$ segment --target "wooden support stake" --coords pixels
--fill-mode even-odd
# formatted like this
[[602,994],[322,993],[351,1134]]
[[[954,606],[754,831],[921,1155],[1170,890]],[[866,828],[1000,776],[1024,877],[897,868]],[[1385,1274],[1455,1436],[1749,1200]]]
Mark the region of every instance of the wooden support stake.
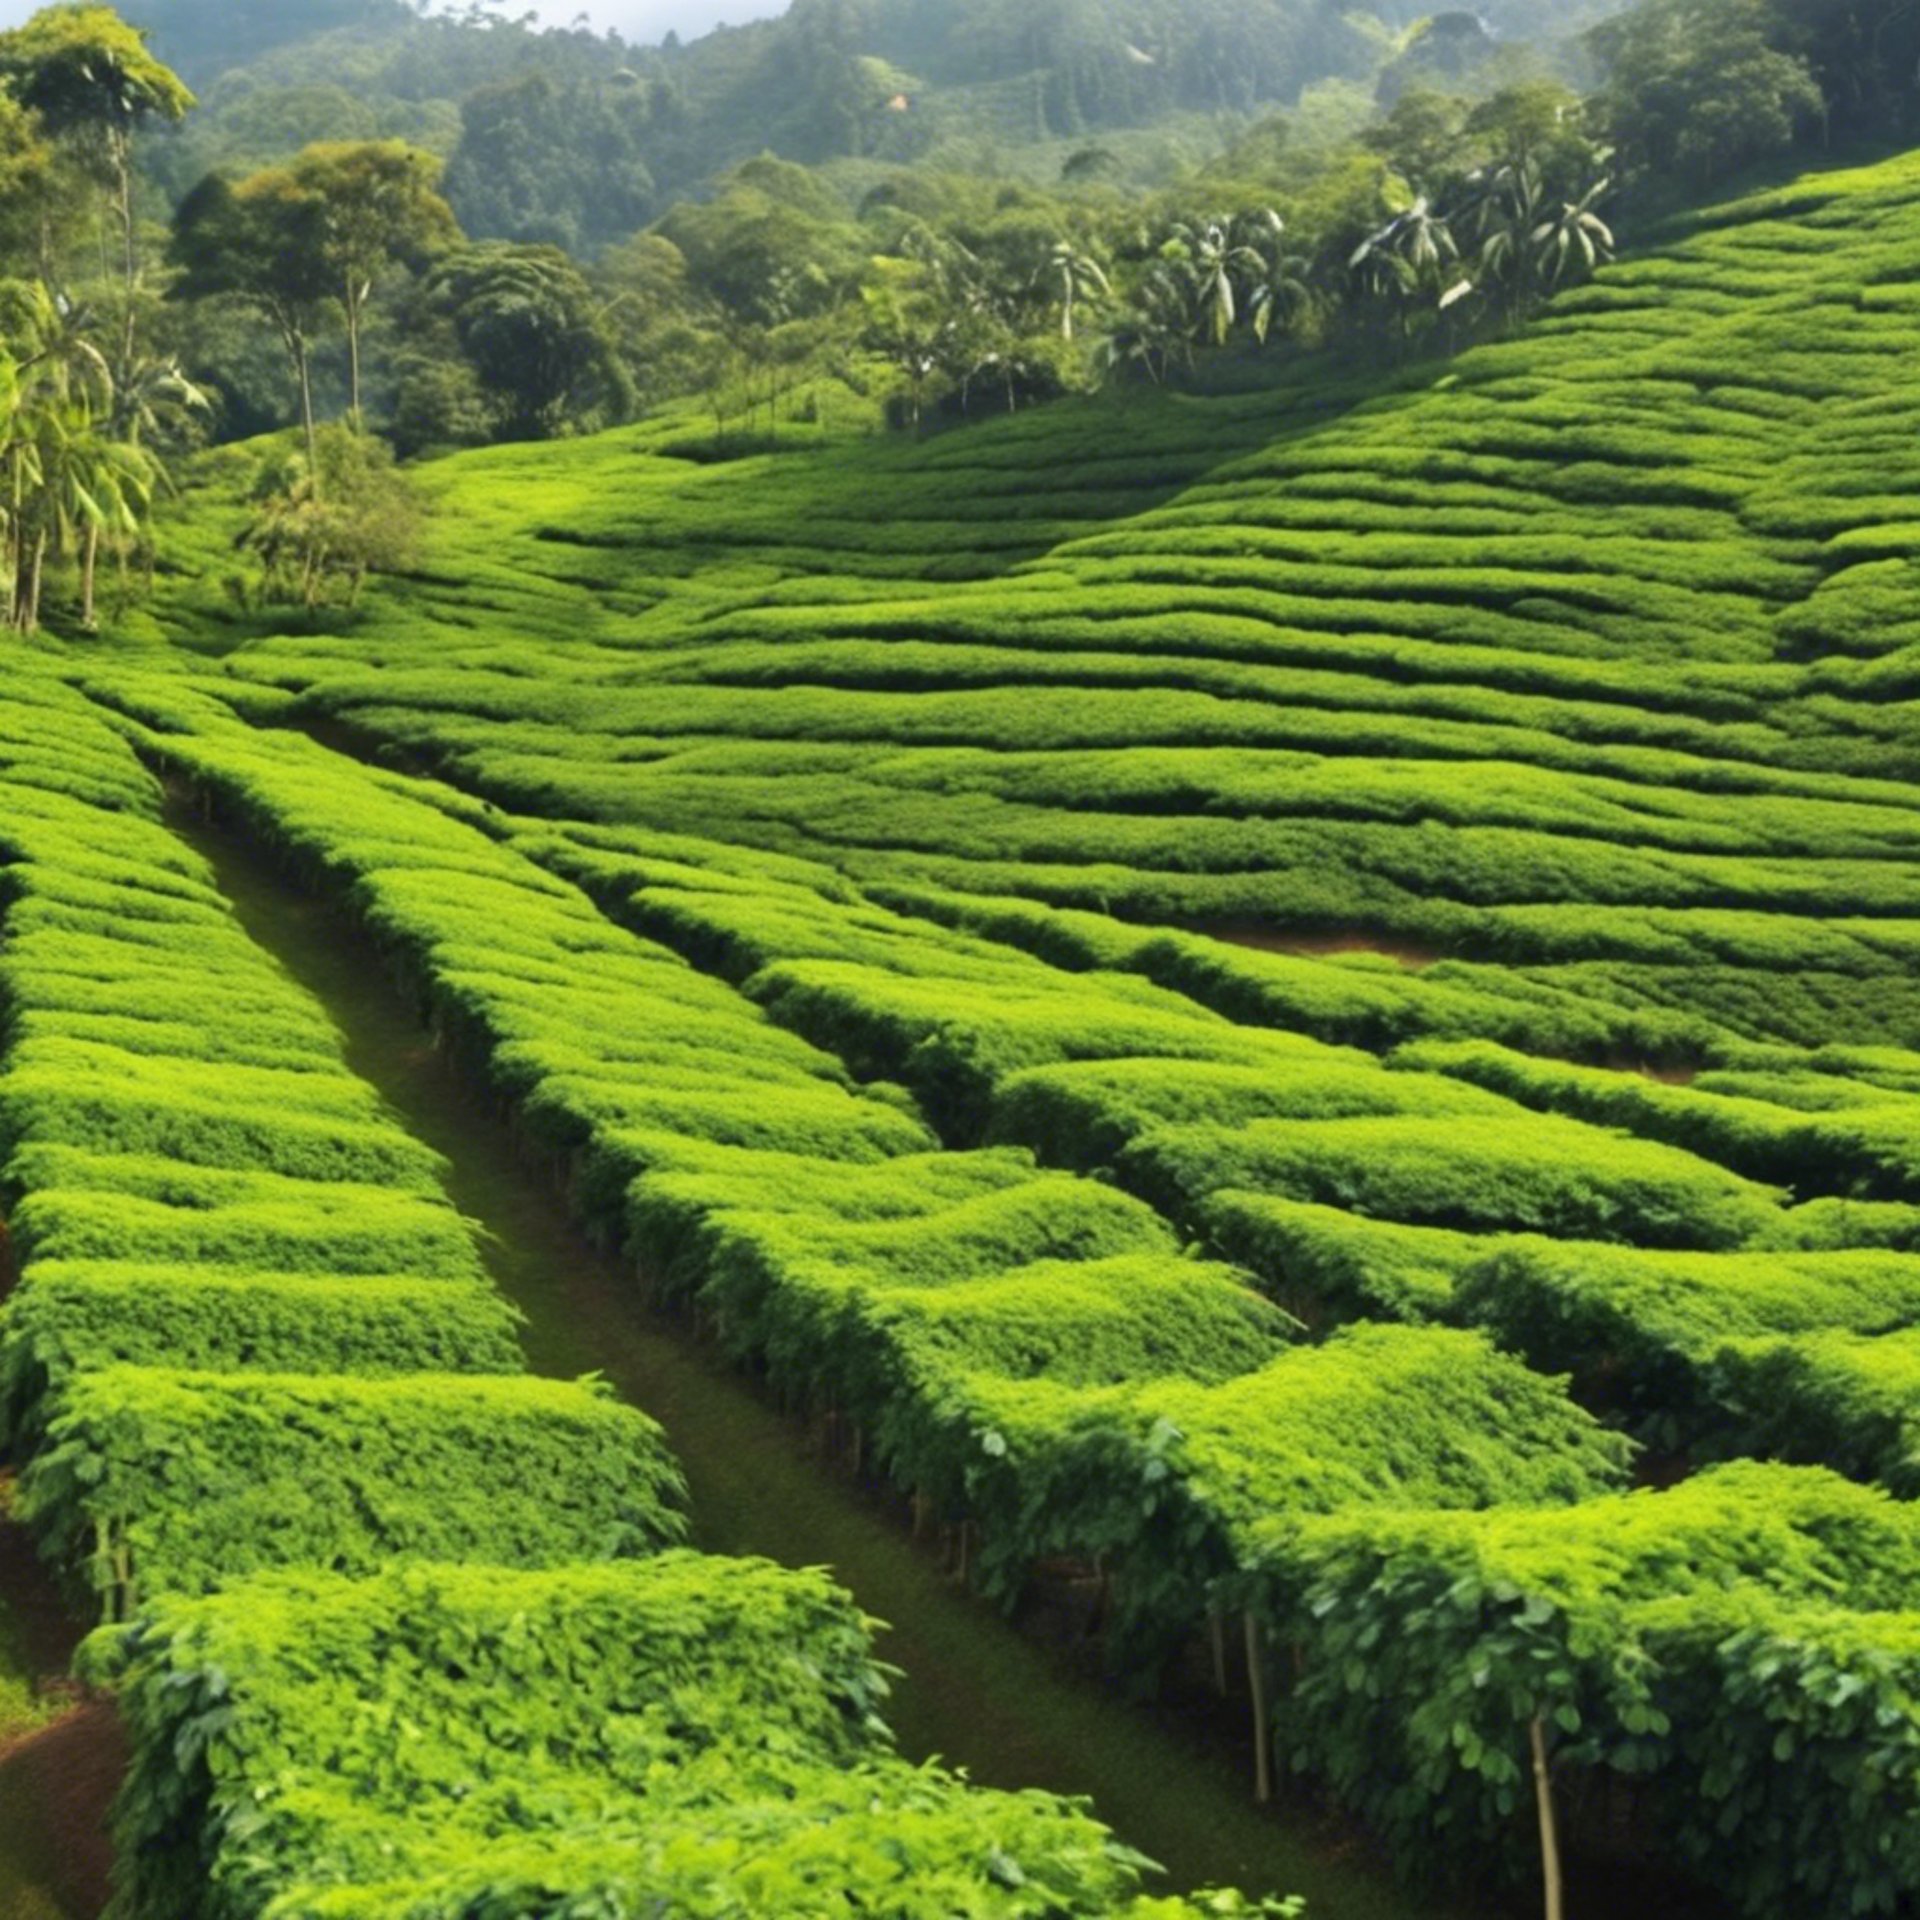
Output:
[[103,1517],[95,1522],[95,1543],[96,1583],[101,1592],[105,1621],[110,1624],[118,1620],[118,1599],[116,1589],[116,1570],[110,1544],[109,1525]]
[[1264,1805],[1272,1799],[1271,1730],[1268,1714],[1264,1665],[1258,1625],[1252,1611],[1248,1610],[1243,1616],[1254,1726],[1255,1772],[1255,1799]]
[[1530,1738],[1540,1828],[1545,1920],[1564,1920],[1564,1889],[1550,1766],[1544,1721],[1536,1716],[1530,1724]]

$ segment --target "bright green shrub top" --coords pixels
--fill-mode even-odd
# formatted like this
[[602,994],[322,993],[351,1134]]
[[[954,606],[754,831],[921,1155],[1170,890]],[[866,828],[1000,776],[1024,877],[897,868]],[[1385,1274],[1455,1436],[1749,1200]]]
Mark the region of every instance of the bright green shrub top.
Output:
[[13,1441],[39,1427],[71,1378],[115,1365],[189,1365],[200,1372],[295,1371],[368,1376],[425,1372],[518,1373],[522,1367],[516,1311],[491,1288],[472,1282],[367,1276],[303,1275],[211,1268],[44,1261],[0,1308],[0,1433]]
[[[1281,1634],[1303,1643],[1303,1677],[1281,1716],[1297,1764],[1326,1777],[1386,1833],[1445,1858],[1517,1838],[1527,1796],[1527,1724],[1541,1719],[1564,1765],[1650,1776],[1663,1827],[1698,1868],[1734,1890],[1748,1910],[1799,1897],[1815,1911],[1888,1912],[1920,1883],[1920,1719],[1911,1712],[1920,1678],[1920,1626],[1909,1608],[1920,1563],[1915,1509],[1823,1472],[1745,1464],[1712,1470],[1665,1493],[1642,1492],[1541,1511],[1361,1512],[1270,1524],[1255,1568],[1238,1590]],[[1411,1711],[1382,1715],[1387,1700],[1416,1702]]]
[[1712,1395],[1730,1416],[1741,1445],[1774,1457],[1833,1466],[1864,1480],[1877,1480],[1905,1498],[1920,1496],[1920,1327],[1906,1325],[1875,1335],[1827,1327],[1786,1337],[1732,1339],[1715,1349],[1710,1374]]
[[[1133,1912],[1144,1868],[1077,1804],[1041,1794],[990,1794],[896,1759],[876,1713],[886,1691],[862,1615],[823,1575],[673,1553],[646,1562],[531,1573],[427,1566],[355,1583],[315,1574],[266,1577],[207,1600],[163,1602],[129,1631],[97,1637],[88,1654],[94,1674],[115,1679],[136,1739],[136,1768],[116,1815],[126,1920],[212,1920],[252,1913],[417,1916],[652,1910],[691,1914],[922,1915],[933,1911],[1054,1920]],[[1139,1920],[1186,1920],[1201,1909],[1173,1901],[1140,1905]]]
[[654,1421],[589,1386],[535,1379],[416,1374],[388,1380],[256,1373],[222,1375],[115,1366],[71,1381],[45,1447],[29,1464],[22,1483],[22,1514],[51,1555],[111,1606],[133,1592],[202,1591],[258,1569],[306,1563],[360,1573],[405,1557],[535,1565],[649,1552],[684,1536],[684,1486]]

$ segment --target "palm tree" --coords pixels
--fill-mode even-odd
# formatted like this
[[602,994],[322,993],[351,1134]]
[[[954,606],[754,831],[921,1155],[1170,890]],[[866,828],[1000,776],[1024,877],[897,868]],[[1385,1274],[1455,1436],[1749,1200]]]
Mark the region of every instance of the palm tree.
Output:
[[37,631],[46,559],[60,548],[91,497],[75,476],[86,464],[79,448],[92,434],[94,421],[112,406],[113,382],[106,358],[90,337],[94,323],[91,312],[37,282],[14,282],[0,294],[0,333],[13,342],[15,376],[4,461],[7,513],[7,558],[12,590],[6,623],[22,633]]
[[1418,196],[1412,204],[1360,243],[1349,262],[1368,294],[1385,301],[1395,310],[1403,334],[1410,333],[1415,316],[1431,296],[1436,311],[1450,307],[1472,290],[1471,280],[1456,272],[1460,253],[1449,223],[1425,195]]
[[1097,360],[1110,376],[1134,367],[1144,371],[1156,385],[1162,384],[1174,361],[1191,362],[1190,306],[1186,289],[1163,262],[1150,269],[1097,347]]
[[1537,168],[1526,159],[1497,166],[1473,177],[1469,184],[1478,190],[1468,212],[1478,238],[1475,262],[1480,287],[1498,289],[1506,323],[1512,324],[1533,305],[1536,293],[1536,252],[1532,238],[1542,207],[1542,186]]
[[1071,343],[1074,337],[1077,305],[1095,295],[1111,294],[1111,283],[1100,262],[1069,239],[1062,238],[1053,244],[1035,277],[1035,283],[1049,286],[1060,309],[1062,339]]
[[1178,223],[1163,254],[1182,265],[1190,281],[1194,310],[1202,335],[1217,347],[1225,344],[1238,318],[1240,301],[1237,277],[1249,271],[1259,273],[1266,263],[1255,249],[1235,240],[1230,220],[1214,218],[1195,223]]
[[[0,515],[10,584],[6,623],[26,634],[38,630],[47,561],[72,557],[80,567],[83,622],[94,626],[98,556],[103,541],[118,548],[141,531],[163,472],[156,457],[139,442],[142,430],[156,431],[180,410],[207,402],[171,361],[138,362],[131,388],[119,387],[92,336],[92,313],[39,283],[13,283],[0,298],[0,329],[15,347],[0,391]],[[133,437],[114,438],[110,423],[123,417]]]
[[1583,277],[1613,256],[1615,243],[1612,231],[1594,210],[1609,190],[1612,182],[1604,176],[1589,185],[1576,201],[1563,202],[1558,211],[1537,222],[1531,233],[1531,246],[1548,287],[1557,286],[1572,267]]
[[1285,221],[1276,210],[1264,209],[1247,221],[1251,231],[1247,249],[1259,259],[1260,269],[1249,291],[1246,306],[1256,339],[1265,346],[1277,318],[1284,324],[1313,303],[1312,259],[1287,250]]

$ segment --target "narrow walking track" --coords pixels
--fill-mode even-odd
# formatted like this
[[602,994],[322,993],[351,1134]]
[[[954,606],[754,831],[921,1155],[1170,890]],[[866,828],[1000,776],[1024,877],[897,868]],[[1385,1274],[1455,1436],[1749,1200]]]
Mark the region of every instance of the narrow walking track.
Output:
[[[107,1812],[125,1761],[124,1740],[111,1707],[87,1703],[64,1681],[82,1630],[37,1557],[27,1532],[11,1519],[12,1477],[0,1470],[0,1920],[92,1920],[107,1900],[110,1859]],[[0,1299],[15,1280],[4,1222],[0,1222]]]
[[447,1160],[450,1198],[486,1232],[484,1254],[497,1282],[526,1314],[528,1354],[538,1370],[566,1377],[597,1370],[665,1426],[690,1480],[698,1543],[713,1552],[759,1554],[793,1565],[829,1565],[868,1611],[891,1623],[882,1654],[905,1671],[890,1714],[909,1753],[942,1756],[985,1784],[1089,1794],[1124,1839],[1163,1863],[1180,1887],[1227,1883],[1308,1895],[1314,1920],[1484,1920],[1490,1908],[1449,1905],[1397,1886],[1305,1807],[1288,1815],[1252,1806],[1242,1770],[1217,1744],[1111,1697],[952,1586],[904,1532],[811,1457],[795,1429],[688,1333],[651,1315],[626,1268],[595,1253],[571,1227],[560,1200],[515,1156],[507,1131],[440,1056],[346,920],[290,885],[263,854],[177,807],[173,826],[210,863],[247,932],[326,1007],[340,1030],[349,1066],[382,1093],[409,1128]]

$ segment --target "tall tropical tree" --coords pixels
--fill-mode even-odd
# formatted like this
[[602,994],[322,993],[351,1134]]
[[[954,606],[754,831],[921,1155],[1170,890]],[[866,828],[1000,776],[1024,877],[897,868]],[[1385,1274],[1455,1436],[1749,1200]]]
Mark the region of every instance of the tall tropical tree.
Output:
[[439,308],[445,313],[481,385],[499,411],[502,428],[516,438],[547,437],[581,421],[602,423],[627,417],[632,405],[632,384],[608,334],[605,313],[578,267],[558,248],[485,242],[453,253],[434,273],[428,285]]
[[1097,360],[1109,375],[1122,375],[1135,370],[1145,373],[1155,385],[1163,384],[1173,365],[1192,363],[1191,306],[1186,282],[1163,259],[1148,267],[1097,347]]
[[178,122],[196,103],[183,80],[149,51],[145,35],[108,6],[73,3],[46,7],[21,27],[0,36],[0,80],[52,135],[80,147],[108,186],[113,219],[121,230],[124,309],[114,371],[124,381],[136,361],[141,266],[135,200],[133,154],[136,132],[149,121]]
[[171,257],[182,275],[173,292],[180,298],[234,296],[265,317],[280,337],[297,382],[310,471],[320,473],[312,377],[312,348],[336,295],[336,263],[327,250],[327,204],[322,196],[285,166],[260,170],[234,186],[217,174],[207,177],[183,202],[175,218]]
[[458,222],[438,190],[443,163],[435,156],[397,140],[311,144],[293,160],[287,171],[294,186],[320,201],[318,243],[334,283],[348,344],[350,421],[357,429],[362,423],[362,339],[367,311],[383,278],[400,262],[422,268],[461,240]]
[[111,433],[118,394],[106,353],[94,342],[94,312],[34,282],[0,282],[0,335],[12,344],[4,422],[0,422],[0,473],[4,473],[10,626],[29,634],[38,628],[47,562],[70,557],[81,566],[83,622],[93,625],[97,561],[102,544],[136,534],[150,505],[158,464],[145,450]]
[[1247,249],[1258,261],[1257,271],[1251,271],[1246,298],[1247,315],[1257,340],[1265,346],[1277,321],[1284,327],[1314,304],[1313,267],[1311,257],[1291,250],[1284,218],[1274,209],[1264,209],[1247,220]]
[[1212,346],[1224,346],[1240,316],[1242,279],[1260,273],[1266,264],[1257,250],[1236,239],[1232,222],[1223,216],[1176,225],[1164,256],[1175,262],[1188,278],[1197,329]]
[[1544,194],[1538,168],[1528,159],[1487,169],[1469,183],[1475,192],[1464,214],[1477,243],[1472,257],[1476,283],[1504,324],[1513,324],[1524,316],[1537,299],[1539,256],[1534,236],[1543,212]]
[[1460,252],[1449,221],[1424,194],[1360,242],[1349,263],[1364,292],[1385,305],[1397,321],[1403,337],[1410,334],[1421,313],[1447,309],[1473,290],[1471,280],[1459,271]]
[[1539,275],[1550,289],[1570,276],[1584,278],[1614,255],[1614,234],[1595,209],[1609,191],[1612,182],[1604,177],[1590,184],[1576,200],[1565,201],[1535,224],[1530,237]]
[[1076,315],[1079,306],[1093,297],[1111,294],[1111,282],[1100,260],[1070,239],[1063,238],[1053,243],[1035,279],[1050,290],[1052,301],[1059,309],[1061,339],[1070,342],[1075,338]]

